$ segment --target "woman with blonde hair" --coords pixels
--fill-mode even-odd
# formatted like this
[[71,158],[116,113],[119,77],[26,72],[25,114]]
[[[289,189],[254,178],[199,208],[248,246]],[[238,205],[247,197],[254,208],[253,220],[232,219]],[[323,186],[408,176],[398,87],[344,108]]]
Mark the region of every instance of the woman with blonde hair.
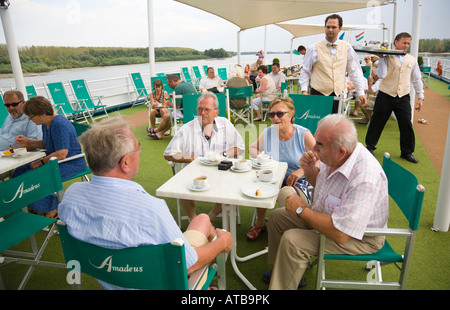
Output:
[[[274,160],[288,163],[288,168],[282,186],[292,186],[299,196],[303,197],[307,204],[310,200],[310,195],[308,191],[309,184],[305,179],[304,173],[299,163],[299,161],[303,153],[313,148],[316,142],[311,132],[307,128],[294,124],[295,109],[292,99],[288,98],[277,98],[270,102],[268,116],[273,125],[265,129],[258,139],[249,148],[249,155],[254,157],[263,152],[270,155]],[[265,232],[265,217],[266,209],[262,208],[257,208],[257,215],[256,222],[247,235],[247,240],[256,240],[261,232]]]

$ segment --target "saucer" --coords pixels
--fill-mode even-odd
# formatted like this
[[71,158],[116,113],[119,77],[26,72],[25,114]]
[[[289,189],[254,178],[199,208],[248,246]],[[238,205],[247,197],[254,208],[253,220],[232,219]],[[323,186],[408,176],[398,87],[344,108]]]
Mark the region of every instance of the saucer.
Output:
[[246,165],[248,166],[244,169],[237,169],[234,165],[233,167],[232,165],[230,169],[235,172],[241,173],[242,172],[247,172],[251,170],[253,168],[249,165]]
[[276,166],[278,162],[276,160],[272,159],[270,159],[269,162],[263,165],[258,163],[256,160],[252,160],[250,161],[250,165],[254,168],[261,169],[265,169],[272,168]]
[[208,166],[218,166],[222,160],[222,158],[217,159],[212,161],[206,158],[202,158],[200,159],[200,163],[201,163]]
[[188,185],[188,187],[190,190],[200,192],[205,191],[211,189],[211,184],[206,184],[206,186],[202,188],[198,188],[194,187],[194,186],[192,183]]

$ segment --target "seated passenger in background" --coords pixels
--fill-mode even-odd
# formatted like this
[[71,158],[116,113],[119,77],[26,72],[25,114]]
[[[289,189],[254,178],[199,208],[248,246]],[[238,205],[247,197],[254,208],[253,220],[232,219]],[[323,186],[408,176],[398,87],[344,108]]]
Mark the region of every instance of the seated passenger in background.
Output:
[[[43,139],[39,140],[31,139],[23,135],[16,136],[16,143],[22,144],[29,148],[38,148],[45,149],[46,153],[45,157],[29,164],[20,167],[15,170],[14,176],[20,175],[26,172],[37,168],[47,163],[51,157],[55,157],[59,160],[81,154],[81,147],[77,139],[77,134],[73,125],[62,115],[54,114],[54,109],[50,102],[45,98],[41,96],[36,96],[29,99],[25,104],[23,108],[24,113],[37,125],[41,125],[43,135]],[[62,182],[86,169],[86,163],[84,157],[80,157],[60,164],[59,166]],[[58,201],[56,196],[49,196],[27,207],[33,211],[44,212],[46,216],[56,218],[57,216],[57,207]]]
[[[232,241],[231,234],[220,229],[215,229],[211,224],[207,215],[203,214],[196,217],[190,224],[184,234],[180,230],[175,222],[165,201],[154,197],[149,194],[138,184],[130,180],[138,173],[142,148],[129,128],[127,122],[121,117],[107,119],[95,124],[79,137],[84,149],[86,157],[93,174],[90,182],[78,182],[71,185],[67,190],[59,207],[60,219],[66,223],[70,235],[85,242],[104,247],[117,249],[145,245],[169,243],[178,237],[185,241],[186,265],[189,273],[204,266],[222,252],[228,252],[231,248]],[[102,286],[107,289],[118,289],[118,287],[105,282],[99,281]],[[214,236],[218,237],[213,241]]]
[[[170,105],[169,96],[167,92],[163,89],[163,85],[160,79],[156,79],[153,84],[153,90],[150,95],[150,103],[151,107],[149,115],[150,120],[150,126],[148,129],[149,136],[152,137],[156,133],[160,131],[159,127],[164,128],[171,124],[170,115],[167,105]],[[158,114],[161,119],[160,124],[158,128],[155,128],[156,118]],[[166,132],[168,135],[169,131]]]
[[273,95],[276,91],[276,86],[272,78],[267,74],[268,70],[267,66],[258,66],[258,76],[260,80],[260,85],[254,92],[257,93],[257,97],[252,100],[253,109],[256,113],[256,117],[253,121],[261,121],[261,114],[260,109],[263,101],[272,101],[278,95]]
[[[228,79],[226,84],[225,86],[229,88],[239,88],[247,86],[250,86],[248,76],[245,75],[241,65],[235,65],[232,70],[230,79]],[[244,108],[247,104],[247,98],[233,98],[231,99],[230,100],[230,105],[231,107],[236,109],[240,108]]]
[[215,73],[214,68],[208,66],[207,71],[207,75],[201,79],[199,88],[202,93],[208,92],[219,93],[224,91],[224,83],[222,79],[218,76],[215,75]]
[[[3,99],[5,107],[9,114],[4,121],[2,126],[0,129],[0,151],[8,150],[11,147],[15,148],[22,147],[22,145],[18,145],[15,140],[16,136],[23,135],[32,139],[38,140],[42,139],[42,132],[40,127],[39,127],[23,113],[23,108],[25,101],[22,92],[15,90],[8,90],[3,95]],[[30,148],[27,150],[35,150]]]
[[286,81],[286,77],[284,73],[281,71],[280,70],[280,64],[278,63],[273,63],[272,66],[272,72],[269,74],[272,79],[274,82],[277,89],[277,90],[281,89],[281,84],[285,82]]

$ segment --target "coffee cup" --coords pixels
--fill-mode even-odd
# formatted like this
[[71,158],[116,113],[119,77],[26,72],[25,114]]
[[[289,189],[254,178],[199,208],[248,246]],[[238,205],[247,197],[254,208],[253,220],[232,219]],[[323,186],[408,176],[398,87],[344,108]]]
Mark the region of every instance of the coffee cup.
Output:
[[193,183],[193,187],[197,189],[202,189],[206,187],[208,183],[208,180],[206,176],[201,176],[194,178]]
[[240,159],[235,161],[235,168],[239,170],[243,170],[248,168],[249,166],[247,160],[243,159]]
[[273,173],[272,170],[261,170],[256,172],[256,175],[259,181],[266,182],[268,182],[272,181],[273,177]]
[[219,159],[219,154],[216,152],[209,152],[207,155],[207,159],[210,161],[218,161]]
[[27,149],[25,148],[16,148],[18,149],[14,149],[14,153],[18,155],[23,155],[27,154]]
[[257,157],[257,163],[261,165],[264,165],[268,163],[270,159],[270,155],[268,154],[261,153],[263,154],[258,154]]

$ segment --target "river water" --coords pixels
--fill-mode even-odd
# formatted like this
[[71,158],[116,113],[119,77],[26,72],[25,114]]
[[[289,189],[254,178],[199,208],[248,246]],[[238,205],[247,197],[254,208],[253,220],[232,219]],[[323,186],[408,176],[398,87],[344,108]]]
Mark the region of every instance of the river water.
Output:
[[[25,85],[42,85],[42,83],[63,82],[79,79],[84,79],[88,81],[122,77],[127,77],[129,73],[138,72],[142,74],[148,74],[150,70],[149,63],[142,64],[115,66],[87,68],[61,70],[29,76],[25,76]],[[180,72],[182,67],[191,67],[196,65],[200,66],[207,65],[215,68],[226,67],[229,71],[233,65],[237,63],[237,56],[229,58],[221,59],[189,60],[185,61],[159,62],[155,62],[155,69],[157,73],[162,72],[167,73]],[[266,63],[272,63],[273,58],[279,58],[282,67],[290,65],[290,54],[268,54],[266,57]],[[438,60],[442,60],[447,69],[447,73],[450,73],[450,56],[433,56],[429,57],[433,70]],[[0,78],[0,89],[5,90],[15,87],[15,83],[14,78]],[[241,55],[241,64],[249,64],[257,60],[257,56],[253,55]],[[304,56],[292,55],[292,64],[301,64]],[[363,59],[364,54],[358,54],[359,58]]]

